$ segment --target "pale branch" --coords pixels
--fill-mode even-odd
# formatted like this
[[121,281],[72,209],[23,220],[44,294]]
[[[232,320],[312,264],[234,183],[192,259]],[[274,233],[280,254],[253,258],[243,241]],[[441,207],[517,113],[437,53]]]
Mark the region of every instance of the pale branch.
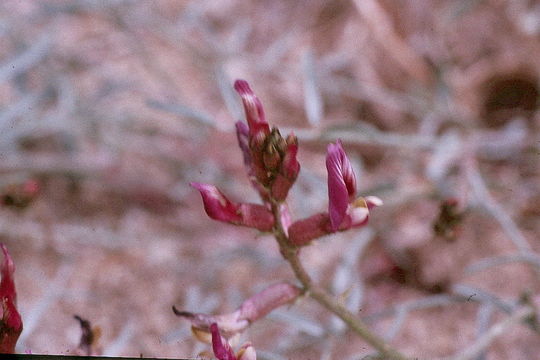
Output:
[[52,38],[49,32],[45,32],[29,47],[23,52],[14,58],[0,65],[0,83],[8,81],[25,72],[38,63],[48,54],[51,48]]
[[[477,337],[479,338],[485,334],[489,329],[489,325],[491,321],[492,315],[495,309],[493,305],[489,304],[484,304],[479,307],[476,320],[477,326]],[[474,360],[486,360],[487,355],[485,350]]]
[[466,285],[460,284],[454,284],[451,289],[452,293],[465,297],[471,301],[474,301],[482,303],[491,304],[505,313],[510,314],[513,310],[515,304],[510,302],[506,300],[501,299],[487,291],[474,287]]
[[467,267],[464,271],[468,274],[470,274],[486,270],[493,267],[497,267],[501,265],[516,263],[524,263],[529,264],[539,269],[540,269],[540,256],[532,253],[518,253],[516,254],[511,254],[487,258],[479,261]]
[[475,161],[470,160],[467,167],[466,176],[475,195],[487,212],[499,223],[503,230],[518,249],[521,254],[527,254],[531,252],[531,247],[524,235],[519,229],[511,217],[504,209],[491,195],[480,173]]

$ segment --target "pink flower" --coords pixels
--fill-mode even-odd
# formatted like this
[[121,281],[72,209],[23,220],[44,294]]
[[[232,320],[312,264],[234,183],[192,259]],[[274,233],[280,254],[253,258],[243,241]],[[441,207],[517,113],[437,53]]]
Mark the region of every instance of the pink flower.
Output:
[[250,343],[244,344],[235,355],[232,348],[226,339],[221,336],[217,323],[213,323],[210,327],[212,338],[212,346],[214,354],[218,360],[256,360],[256,355],[255,350]]
[[374,196],[360,197],[355,199],[357,189],[356,178],[352,167],[343,149],[341,142],[339,140],[334,144],[330,144],[327,151],[326,164],[328,175],[328,189],[329,203],[328,212],[316,214],[308,218],[296,222],[291,225],[288,230],[289,239],[294,245],[301,246],[308,244],[311,240],[339,231],[344,231],[349,229],[367,224],[370,210],[374,207],[382,205],[382,200]]
[[350,201],[356,196],[356,177],[353,169],[343,149],[339,140],[334,144],[329,144],[327,150],[326,165],[328,176],[329,211],[332,230],[336,232],[345,217]]
[[243,331],[253,322],[263,317],[276,308],[291,302],[301,294],[301,290],[295,286],[287,283],[279,283],[270,286],[246,300],[242,304],[237,310],[231,313],[219,315],[211,315],[196,313],[192,313],[184,311],[180,311],[173,307],[173,310],[176,315],[187,319],[191,322],[194,335],[201,341],[206,341],[208,332],[212,329],[210,327],[214,322],[229,337],[234,335]]
[[2,303],[2,316],[0,322],[0,353],[13,353],[15,349],[15,346],[23,327],[21,316],[17,310],[16,305],[16,293],[13,275],[15,269],[14,264],[6,247],[4,244],[0,244],[0,246],[4,256],[4,261],[2,265],[1,272],[2,277],[0,283],[0,296]]
[[274,218],[271,212],[265,206],[256,204],[235,203],[230,201],[219,189],[212,185],[193,182],[190,185],[199,190],[202,197],[205,210],[209,217],[215,220],[255,228],[262,231],[270,231],[274,225]]

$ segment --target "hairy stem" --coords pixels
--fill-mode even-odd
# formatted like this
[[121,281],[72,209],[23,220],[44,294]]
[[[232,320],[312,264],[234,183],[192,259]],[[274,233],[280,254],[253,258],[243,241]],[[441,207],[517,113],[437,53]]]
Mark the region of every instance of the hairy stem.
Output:
[[404,360],[409,359],[392,347],[381,338],[370,331],[366,324],[358,317],[343,306],[329,293],[314,283],[302,264],[298,255],[299,249],[290,243],[285,231],[281,222],[281,217],[280,204],[275,201],[272,205],[272,210],[275,220],[275,225],[273,233],[280,247],[280,251],[283,256],[289,263],[296,277],[301,283],[303,287],[303,291],[321,305],[344,321],[351,329],[377,350],[385,359]]

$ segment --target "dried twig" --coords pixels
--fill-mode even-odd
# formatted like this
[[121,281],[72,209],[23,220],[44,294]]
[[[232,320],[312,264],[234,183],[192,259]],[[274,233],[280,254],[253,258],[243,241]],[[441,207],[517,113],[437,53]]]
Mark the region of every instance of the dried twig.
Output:
[[[477,315],[477,334],[478,338],[484,335],[489,329],[489,325],[492,315],[494,311],[494,307],[490,304],[483,304],[479,309]],[[486,360],[486,353],[482,352],[475,360]]]
[[488,303],[493,305],[509,315],[513,310],[516,304],[503,300],[487,291],[474,287],[466,285],[460,284],[453,285],[451,290],[455,294],[462,296],[470,301],[475,301],[483,303]]
[[73,264],[72,262],[61,265],[53,279],[45,281],[47,285],[45,294],[35,303],[30,311],[28,311],[24,321],[24,329],[18,342],[17,347],[19,349],[24,349],[27,340],[40,323],[43,317],[47,314],[47,310],[58,300],[58,298],[63,296],[66,290],[66,280],[74,270]]
[[377,0],[355,0],[354,2],[358,11],[369,26],[374,36],[387,53],[411,76],[415,79],[421,82],[426,83],[430,80],[431,74],[429,67],[426,63],[399,35],[395,30],[389,15],[385,11]]
[[101,153],[93,157],[85,156],[53,156],[47,155],[37,156],[21,155],[17,156],[15,155],[2,158],[0,162],[0,174],[11,173],[53,174],[70,174],[78,176],[86,176],[93,177],[98,176],[103,173],[106,169],[113,165],[114,159],[108,154]]
[[531,265],[535,267],[540,269],[540,256],[533,253],[519,253],[515,254],[512,254],[493,257],[481,260],[467,267],[465,270],[466,273],[470,274],[488,269],[493,267],[497,267],[501,265],[523,262]]
[[428,297],[416,300],[413,300],[402,303],[372,314],[368,315],[362,318],[368,323],[371,323],[383,318],[395,315],[405,311],[406,312],[434,307],[444,306],[465,301],[464,297],[459,295],[455,296],[449,295],[436,295],[434,296]]
[[177,115],[191,119],[208,126],[216,126],[212,117],[206,114],[194,109],[181,104],[175,103],[174,104],[170,103],[169,104],[160,102],[155,100],[149,100],[145,103],[150,107],[158,110],[165,111],[172,114]]
[[397,147],[421,150],[428,150],[433,147],[437,140],[436,138],[432,137],[416,135],[405,135],[387,132],[382,132],[375,130],[368,130],[355,128],[339,129],[328,129],[322,130],[314,129],[289,129],[285,128],[284,132],[288,133],[292,130],[299,139],[299,140],[313,142],[324,142],[335,141],[340,138],[343,143]]
[[459,353],[457,355],[441,359],[442,360],[473,360],[482,354],[498,337],[502,335],[511,327],[523,321],[527,318],[534,314],[534,309],[528,306],[524,306],[512,312],[511,316],[500,322],[494,325],[483,335],[478,338],[477,341]]
[[[342,259],[338,264],[336,268],[332,284],[332,292],[336,295],[345,297],[344,302],[347,308],[353,312],[358,312],[361,306],[363,299],[363,282],[357,271],[357,263],[360,258],[362,253],[374,237],[374,231],[365,228],[349,245],[348,251],[344,253]],[[335,332],[340,332],[346,329],[345,324],[337,318],[333,318],[333,328]]]
[[315,127],[319,125],[323,115],[323,104],[317,79],[317,75],[315,65],[315,60],[313,54],[310,50],[306,50],[303,54],[302,59],[302,66],[304,81],[304,107],[307,119],[311,125]]
[[25,96],[17,102],[5,108],[0,114],[0,132],[5,133],[9,128],[13,128],[12,120],[15,118],[24,114],[30,110],[39,102],[41,96],[34,93],[32,93]]
[[6,63],[0,65],[0,83],[8,81],[25,72],[38,63],[47,55],[51,48],[52,40],[50,33],[46,32],[40,37],[29,47],[25,51]]
[[475,161],[471,159],[471,160],[467,162],[466,171],[467,178],[472,189],[477,198],[482,205],[499,223],[504,231],[517,248],[521,254],[529,254],[532,250],[530,245],[511,217],[500,204],[496,202],[489,192],[485,183],[480,173]]
[[115,356],[119,356],[123,351],[129,342],[135,335],[137,329],[136,325],[134,321],[130,321],[125,325],[123,326],[119,334],[103,351],[103,356],[113,357]]

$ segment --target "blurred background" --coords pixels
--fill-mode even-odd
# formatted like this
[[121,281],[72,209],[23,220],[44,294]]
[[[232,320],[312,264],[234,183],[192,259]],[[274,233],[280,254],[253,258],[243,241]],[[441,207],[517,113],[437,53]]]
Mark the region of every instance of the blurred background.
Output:
[[[234,201],[257,202],[257,194],[249,187],[234,131],[234,121],[243,118],[241,104],[231,86],[235,78],[246,78],[263,103],[269,122],[299,136],[302,171],[288,203],[296,220],[327,208],[325,157],[327,143],[341,138],[356,170],[362,195],[379,195],[386,204],[373,212],[369,227],[321,239],[301,252],[309,272],[399,350],[422,359],[450,355],[466,348],[522,304],[540,305],[539,269],[540,265],[540,115],[539,111],[540,3],[529,0],[402,0],[270,1],[2,0],[0,8],[0,240],[8,246],[15,263],[19,306],[25,326],[17,348],[22,353],[74,354],[81,334],[75,313],[101,329],[95,353],[111,356],[191,357],[208,348],[192,339],[188,322],[174,316],[171,307],[197,312],[220,313],[235,310],[245,298],[279,280],[295,281],[271,237],[208,219],[198,193],[187,185],[192,181],[216,184]],[[242,338],[253,343],[260,359],[360,359],[370,354],[370,347],[310,299],[302,299],[292,306],[276,311],[251,326]],[[540,351],[537,322],[516,322],[477,359],[533,359]]]

